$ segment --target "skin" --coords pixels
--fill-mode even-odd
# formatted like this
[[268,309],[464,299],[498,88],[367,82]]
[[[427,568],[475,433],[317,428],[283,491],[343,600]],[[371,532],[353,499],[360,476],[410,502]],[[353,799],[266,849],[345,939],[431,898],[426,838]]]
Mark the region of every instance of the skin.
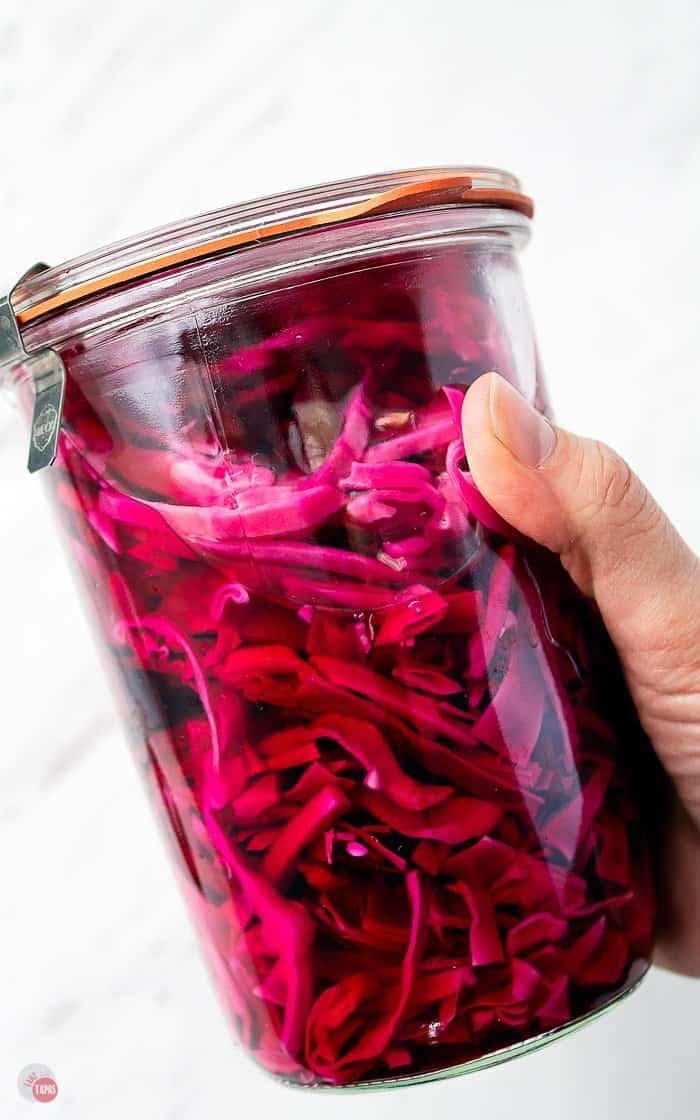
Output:
[[615,645],[642,724],[670,780],[670,793],[658,858],[660,917],[656,962],[675,971],[700,978],[700,560],[688,547],[636,475],[618,454],[602,443],[577,436],[549,423],[496,373],[479,377],[466,394],[462,418],[464,440],[473,477],[483,495],[503,518],[526,535],[558,554],[580,591],[594,599]]

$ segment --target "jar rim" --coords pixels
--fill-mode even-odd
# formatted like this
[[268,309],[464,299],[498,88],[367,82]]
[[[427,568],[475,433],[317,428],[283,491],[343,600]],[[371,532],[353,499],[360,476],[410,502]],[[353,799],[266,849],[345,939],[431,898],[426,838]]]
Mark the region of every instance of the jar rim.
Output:
[[375,215],[385,216],[407,209],[425,209],[449,206],[494,206],[517,211],[531,219],[534,209],[532,200],[521,192],[519,180],[508,172],[488,167],[444,167],[413,169],[346,179],[252,200],[164,226],[102,248],[51,268],[44,268],[27,275],[14,289],[12,303],[19,326],[24,326],[83,299],[165,270],[278,238],[287,238],[309,230]]

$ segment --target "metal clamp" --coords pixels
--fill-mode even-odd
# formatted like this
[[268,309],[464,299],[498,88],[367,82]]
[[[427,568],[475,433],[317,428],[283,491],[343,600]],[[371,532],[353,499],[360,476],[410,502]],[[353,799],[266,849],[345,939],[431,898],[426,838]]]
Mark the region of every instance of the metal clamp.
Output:
[[35,397],[31,429],[28,468],[32,473],[52,464],[56,456],[60,432],[66,379],[65,367],[58,352],[50,348],[45,348],[29,353],[25,348],[12,304],[12,297],[16,287],[29,277],[48,268],[46,264],[37,264],[25,273],[7,296],[0,297],[0,370],[18,365],[30,373],[34,381]]

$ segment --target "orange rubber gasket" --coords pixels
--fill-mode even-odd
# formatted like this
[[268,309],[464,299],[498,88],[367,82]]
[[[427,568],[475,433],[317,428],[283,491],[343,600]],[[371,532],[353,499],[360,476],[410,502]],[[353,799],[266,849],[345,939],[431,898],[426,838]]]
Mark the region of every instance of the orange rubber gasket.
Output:
[[532,218],[535,206],[530,198],[516,191],[494,188],[472,188],[472,176],[447,174],[416,183],[406,184],[375,195],[358,203],[269,223],[182,248],[88,280],[42,300],[18,312],[16,317],[20,326],[26,325],[49,313],[56,311],[85,298],[181,264],[192,262],[232,249],[260,243],[276,238],[371,215],[396,212],[413,206],[452,203],[492,205],[517,211]]

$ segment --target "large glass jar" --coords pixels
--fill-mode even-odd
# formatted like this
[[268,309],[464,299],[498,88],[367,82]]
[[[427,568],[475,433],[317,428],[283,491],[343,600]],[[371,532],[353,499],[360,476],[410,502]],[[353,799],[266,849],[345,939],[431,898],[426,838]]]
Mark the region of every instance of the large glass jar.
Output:
[[512,178],[497,171],[443,169],[355,180],[243,206],[156,233],[26,279],[10,305],[31,360],[15,360],[9,377],[27,403],[46,390],[33,359],[51,347],[66,377],[65,392],[34,414],[34,453],[42,455],[60,418],[57,461],[47,473],[71,548],[113,660],[137,756],[171,839],[178,871],[236,1034],[262,1068],[290,1083],[312,1086],[369,1086],[406,1083],[482,1066],[531,1049],[596,1015],[634,985],[650,962],[653,917],[641,775],[645,746],[608,637],[555,558],[518,537],[483,500],[471,479],[458,421],[464,392],[483,373],[496,369],[542,410],[547,407],[516,256],[528,233],[531,205]]

